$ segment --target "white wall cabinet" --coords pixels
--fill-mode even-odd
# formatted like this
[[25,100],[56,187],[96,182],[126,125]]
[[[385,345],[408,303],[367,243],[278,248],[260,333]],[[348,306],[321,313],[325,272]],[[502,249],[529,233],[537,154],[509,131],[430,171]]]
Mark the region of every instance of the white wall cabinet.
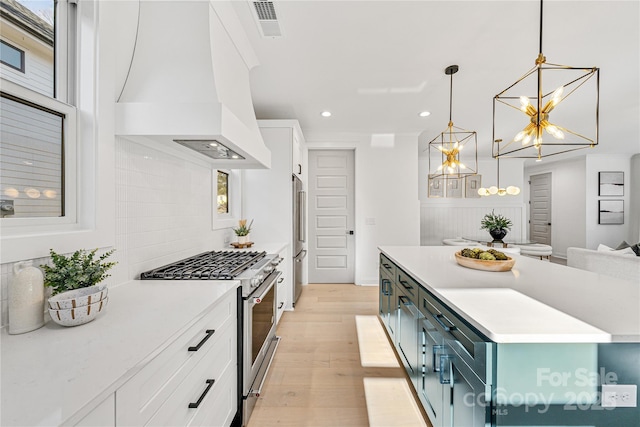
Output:
[[[243,204],[244,216],[249,219],[255,219],[251,234],[254,242],[258,245],[269,243],[286,242],[287,246],[280,254],[284,259],[279,268],[283,273],[283,281],[278,284],[278,321],[283,310],[291,310],[293,306],[293,246],[293,206],[292,185],[293,175],[299,176],[303,180],[306,164],[304,141],[298,122],[294,120],[262,120],[258,122],[262,136],[272,155],[271,170],[252,169],[244,171],[243,191],[244,195]],[[281,302],[285,303],[280,307]]]

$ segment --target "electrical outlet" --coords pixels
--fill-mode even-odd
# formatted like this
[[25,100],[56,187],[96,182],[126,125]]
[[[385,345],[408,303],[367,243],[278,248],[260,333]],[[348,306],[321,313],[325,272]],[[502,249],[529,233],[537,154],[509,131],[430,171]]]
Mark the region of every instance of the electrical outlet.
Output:
[[225,245],[229,245],[231,241],[231,234],[230,232],[226,232],[224,235],[224,243]]
[[602,384],[602,388],[601,403],[602,407],[637,407],[637,385]]

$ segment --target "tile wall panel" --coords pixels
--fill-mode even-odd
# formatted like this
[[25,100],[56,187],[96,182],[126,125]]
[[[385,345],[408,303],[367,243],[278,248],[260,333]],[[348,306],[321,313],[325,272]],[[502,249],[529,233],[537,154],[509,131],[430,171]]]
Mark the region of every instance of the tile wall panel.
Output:
[[[208,250],[223,248],[224,236],[229,230],[212,230],[212,187],[211,168],[200,163],[178,158],[170,154],[121,138],[117,138],[115,162],[116,222],[115,253],[108,259],[119,263],[110,271],[111,276],[105,282],[109,287],[138,277],[141,272]],[[7,290],[13,264],[1,264],[0,269],[0,318],[2,326],[8,325]],[[49,258],[35,259],[34,266],[49,262]]]
[[442,245],[442,240],[446,239],[469,236],[469,237],[489,235],[487,231],[480,229],[480,222],[486,213],[490,213],[494,209],[496,214],[501,214],[512,220],[513,224],[508,236],[521,238],[526,236],[526,230],[523,230],[523,209],[519,207],[472,207],[430,206],[423,204],[421,208],[421,245]]

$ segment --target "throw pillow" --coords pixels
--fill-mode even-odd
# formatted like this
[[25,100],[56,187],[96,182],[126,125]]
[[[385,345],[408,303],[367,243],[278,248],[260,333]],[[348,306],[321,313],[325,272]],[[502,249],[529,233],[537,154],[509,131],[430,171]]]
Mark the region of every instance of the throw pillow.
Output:
[[598,245],[597,251],[601,252],[605,252],[617,255],[626,256],[633,255],[635,256],[636,254],[632,248],[630,247],[625,248],[620,250],[616,250],[605,245],[601,244]]
[[625,241],[623,241],[614,249],[616,250],[620,250],[628,248],[631,248],[636,255],[640,257],[640,243],[634,244],[636,245],[631,245]]
[[614,249],[616,250],[620,250],[631,247],[632,246],[625,241],[623,241]]

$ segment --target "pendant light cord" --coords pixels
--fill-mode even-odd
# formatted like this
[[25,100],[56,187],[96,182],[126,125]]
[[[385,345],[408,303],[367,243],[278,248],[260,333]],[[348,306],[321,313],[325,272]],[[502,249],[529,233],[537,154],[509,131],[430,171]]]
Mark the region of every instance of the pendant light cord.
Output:
[[452,120],[452,94],[453,78],[453,74],[451,74],[450,77],[450,109],[449,122],[453,121]]
[[543,0],[541,0],[540,3],[540,11],[539,40],[539,52],[541,56],[543,51],[542,49],[542,45],[543,41],[542,37],[543,29]]

